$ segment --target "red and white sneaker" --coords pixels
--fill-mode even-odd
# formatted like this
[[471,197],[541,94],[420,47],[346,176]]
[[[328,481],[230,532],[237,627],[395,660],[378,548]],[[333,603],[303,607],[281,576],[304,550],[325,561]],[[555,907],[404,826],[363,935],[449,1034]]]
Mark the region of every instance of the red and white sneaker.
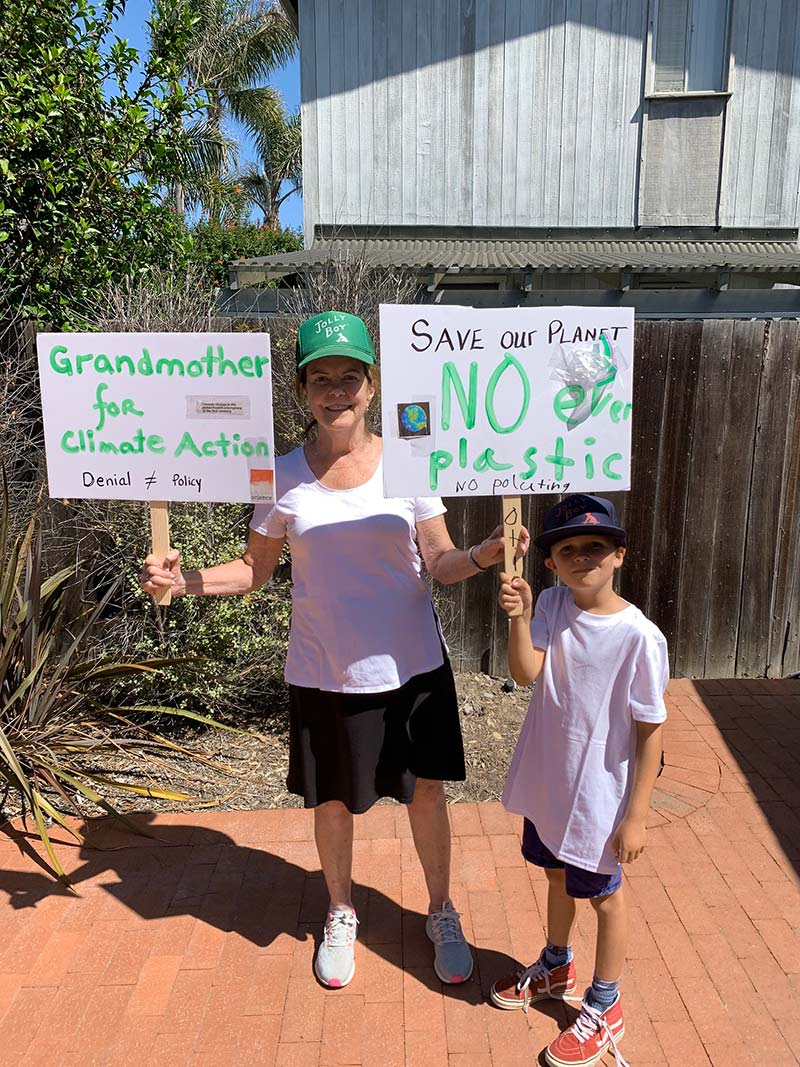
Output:
[[544,961],[544,952],[538,960],[528,968],[500,978],[492,986],[490,996],[495,1006],[507,1010],[521,1008],[526,1011],[530,1003],[545,999],[564,999],[574,992],[576,985],[576,973],[573,961],[549,970]]
[[584,997],[580,1014],[574,1023],[551,1043],[545,1051],[545,1061],[553,1067],[592,1067],[609,1049],[613,1050],[617,1067],[630,1067],[618,1051],[617,1045],[624,1035],[624,1022],[619,992],[614,1002],[604,1013],[589,1005]]

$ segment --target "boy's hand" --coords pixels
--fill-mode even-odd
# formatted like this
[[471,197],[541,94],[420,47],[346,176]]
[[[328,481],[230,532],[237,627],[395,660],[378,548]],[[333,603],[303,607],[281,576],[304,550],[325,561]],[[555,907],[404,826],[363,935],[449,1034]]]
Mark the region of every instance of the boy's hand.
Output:
[[644,820],[626,817],[619,825],[612,841],[612,847],[616,854],[620,863],[626,863],[634,861],[644,849],[646,830]]
[[530,587],[526,581],[519,577],[514,577],[504,572],[500,574],[501,585],[498,600],[500,607],[509,615],[519,615],[520,604],[522,608],[522,614],[529,622],[531,614],[533,599]]

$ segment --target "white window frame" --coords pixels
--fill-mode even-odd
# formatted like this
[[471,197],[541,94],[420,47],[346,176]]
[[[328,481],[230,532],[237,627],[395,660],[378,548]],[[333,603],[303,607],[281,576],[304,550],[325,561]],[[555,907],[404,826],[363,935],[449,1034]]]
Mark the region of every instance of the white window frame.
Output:
[[[649,99],[685,99],[715,97],[728,97],[732,95],[731,30],[733,0],[727,0],[725,38],[723,57],[723,88],[702,90],[659,90],[655,89],[656,67],[656,37],[659,0],[650,0],[647,49],[649,57],[645,97]],[[688,73],[688,64],[684,63],[684,84]]]

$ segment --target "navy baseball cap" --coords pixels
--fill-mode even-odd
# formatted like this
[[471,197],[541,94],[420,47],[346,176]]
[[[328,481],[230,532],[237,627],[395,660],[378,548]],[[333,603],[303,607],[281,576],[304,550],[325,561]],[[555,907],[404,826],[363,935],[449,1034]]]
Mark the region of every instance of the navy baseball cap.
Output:
[[547,511],[543,520],[542,531],[535,539],[536,546],[546,552],[556,542],[575,535],[601,534],[611,536],[621,545],[626,545],[626,533],[617,520],[615,509],[611,501],[601,497],[585,494],[573,494],[566,497]]

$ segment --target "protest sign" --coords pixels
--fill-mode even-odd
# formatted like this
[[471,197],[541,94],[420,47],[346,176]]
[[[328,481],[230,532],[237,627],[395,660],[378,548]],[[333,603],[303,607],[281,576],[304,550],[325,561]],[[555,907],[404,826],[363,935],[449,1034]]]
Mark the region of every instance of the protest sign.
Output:
[[215,334],[41,333],[37,339],[50,496],[58,497],[166,501],[266,502],[274,500],[274,458],[269,335],[265,333]]
[[381,307],[381,366],[385,491],[387,496],[497,496],[623,490],[630,488],[633,336],[633,310],[625,308],[523,308],[486,310],[451,306],[385,305]]
[[[168,501],[269,502],[274,500],[274,457],[269,336],[265,333],[219,334],[151,334],[121,333],[61,334],[41,333],[37,339],[50,496],[58,497],[139,500],[150,502],[153,553],[163,559],[169,548]],[[170,602],[169,588],[154,595],[162,606]]]

